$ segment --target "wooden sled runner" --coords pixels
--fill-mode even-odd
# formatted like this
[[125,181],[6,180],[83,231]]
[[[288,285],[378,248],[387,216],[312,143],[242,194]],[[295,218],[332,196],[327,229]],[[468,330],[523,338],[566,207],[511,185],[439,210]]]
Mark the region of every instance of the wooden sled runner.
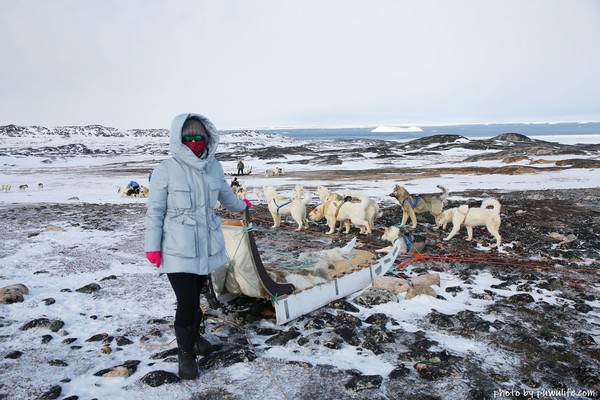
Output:
[[246,210],[244,221],[227,219],[222,221],[222,227],[225,237],[226,249],[231,262],[211,273],[211,279],[215,293],[220,301],[226,302],[242,294],[251,297],[271,299],[276,313],[276,324],[283,324],[326,305],[333,301],[347,296],[365,288],[377,277],[382,276],[390,269],[397,257],[400,250],[400,242],[396,240],[390,253],[378,260],[375,254],[367,251],[354,249],[356,238],[352,239],[347,245],[341,248],[308,253],[300,256],[298,263],[300,267],[288,268],[284,267],[276,268],[264,267],[254,237],[248,211]]

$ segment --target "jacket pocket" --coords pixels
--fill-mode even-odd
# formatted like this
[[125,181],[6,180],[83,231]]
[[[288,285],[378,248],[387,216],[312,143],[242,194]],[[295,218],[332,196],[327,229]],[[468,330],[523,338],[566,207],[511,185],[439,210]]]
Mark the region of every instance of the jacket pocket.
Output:
[[224,235],[221,228],[220,223],[221,219],[217,216],[213,216],[209,220],[209,228],[210,244],[210,248],[209,255],[212,256],[216,255],[223,251],[224,251],[225,243]]
[[180,215],[173,218],[167,219],[164,228],[163,242],[165,247],[164,252],[167,254],[187,258],[193,258],[197,257],[196,224],[194,220],[183,215]]
[[191,209],[191,190],[187,189],[176,189],[171,192],[171,196],[173,207],[177,210],[181,211],[183,210],[187,210]]

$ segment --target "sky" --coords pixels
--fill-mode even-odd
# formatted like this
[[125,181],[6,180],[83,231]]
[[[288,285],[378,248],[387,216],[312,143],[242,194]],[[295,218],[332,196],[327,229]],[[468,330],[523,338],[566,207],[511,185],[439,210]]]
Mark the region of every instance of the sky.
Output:
[[354,0],[254,0],[193,1],[189,0],[21,0],[0,0],[0,124],[55,126],[99,124],[123,129],[144,128],[168,128],[173,117],[186,111],[207,115],[219,129],[251,129],[272,127],[414,125],[445,123],[600,121],[600,47],[600,2],[593,0],[382,0],[378,1]]

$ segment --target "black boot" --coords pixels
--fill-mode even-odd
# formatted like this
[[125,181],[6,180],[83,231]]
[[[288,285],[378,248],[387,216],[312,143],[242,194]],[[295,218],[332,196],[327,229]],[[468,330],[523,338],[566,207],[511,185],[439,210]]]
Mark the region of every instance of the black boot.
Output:
[[194,342],[194,347],[193,349],[195,354],[199,356],[207,356],[212,352],[213,348],[212,344],[207,340],[203,338],[199,331],[203,316],[202,311],[198,309],[194,322],[194,331],[196,334]]
[[175,326],[175,332],[178,345],[178,359],[179,375],[181,379],[195,379],[198,375],[198,365],[196,361],[196,357],[193,350],[196,331],[194,325],[183,327]]

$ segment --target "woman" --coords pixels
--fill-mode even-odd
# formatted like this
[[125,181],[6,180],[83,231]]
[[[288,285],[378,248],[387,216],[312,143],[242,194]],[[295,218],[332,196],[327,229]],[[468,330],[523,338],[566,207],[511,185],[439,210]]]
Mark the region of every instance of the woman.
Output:
[[201,290],[210,272],[227,262],[224,239],[220,224],[220,219],[213,211],[218,200],[223,207],[239,213],[252,205],[247,199],[239,200],[234,194],[225,180],[221,164],[215,157],[220,136],[213,124],[204,116],[197,114],[182,114],[173,119],[170,134],[170,149],[173,157],[161,162],[153,171],[145,221],[145,249],[148,260],[166,274],[177,298],[177,306],[174,325],[178,348],[179,375],[183,379],[195,379],[198,374],[197,355],[207,352],[210,345],[198,332],[202,316],[199,299]]

